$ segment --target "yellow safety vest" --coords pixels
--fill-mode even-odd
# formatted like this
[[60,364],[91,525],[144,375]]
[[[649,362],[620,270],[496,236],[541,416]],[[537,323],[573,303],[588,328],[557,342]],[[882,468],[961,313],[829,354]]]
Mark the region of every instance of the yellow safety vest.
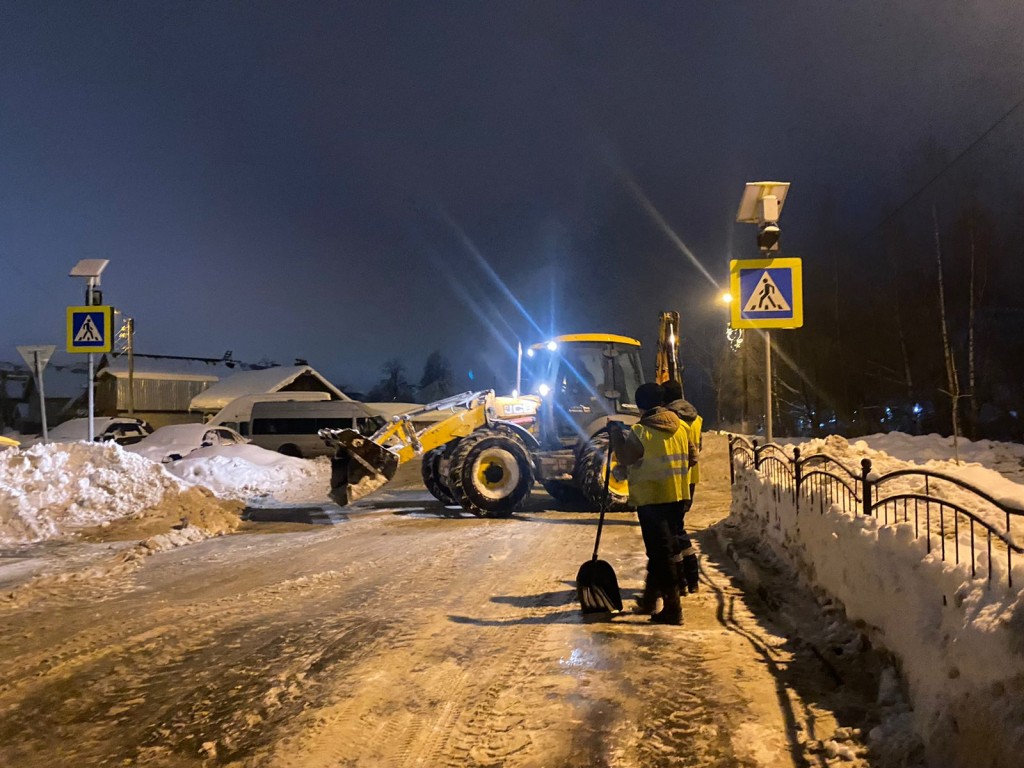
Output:
[[[690,437],[692,442],[696,447],[698,454],[701,450],[702,446],[702,418],[698,414],[688,426],[690,431]],[[700,482],[700,462],[689,467],[689,484],[694,485]]]
[[644,447],[644,456],[638,463],[629,467],[628,481],[630,505],[637,506],[666,503],[689,499],[688,471],[689,437],[687,428],[683,425],[673,434],[636,423],[630,429],[639,438]]

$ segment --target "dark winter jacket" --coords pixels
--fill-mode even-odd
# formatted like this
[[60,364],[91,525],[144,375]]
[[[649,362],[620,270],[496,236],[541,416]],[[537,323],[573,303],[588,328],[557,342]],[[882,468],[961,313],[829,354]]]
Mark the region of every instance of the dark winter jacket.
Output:
[[699,415],[695,407],[688,401],[684,399],[677,399],[664,406],[673,412],[686,423],[690,423]]

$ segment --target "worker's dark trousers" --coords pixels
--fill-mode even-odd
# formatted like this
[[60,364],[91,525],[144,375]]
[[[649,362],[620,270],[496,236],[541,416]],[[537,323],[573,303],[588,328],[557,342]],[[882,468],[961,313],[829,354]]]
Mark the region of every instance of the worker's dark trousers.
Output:
[[[676,550],[675,521],[683,518],[683,501],[669,503],[638,506],[637,512],[648,561],[648,576],[653,594],[664,596],[666,602],[665,609],[670,612],[678,611],[678,580],[677,565],[675,560]],[[668,605],[672,595],[675,595],[674,606]]]
[[681,593],[696,592],[698,588],[699,576],[699,569],[696,551],[693,546],[692,541],[685,527],[685,516],[692,506],[692,498],[695,488],[692,483],[690,487],[691,499],[682,502],[677,514],[673,518],[673,528],[674,556],[678,573]]

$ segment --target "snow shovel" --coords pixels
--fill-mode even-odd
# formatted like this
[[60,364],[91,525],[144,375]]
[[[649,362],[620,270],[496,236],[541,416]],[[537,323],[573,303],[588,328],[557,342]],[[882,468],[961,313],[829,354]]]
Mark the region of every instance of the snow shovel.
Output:
[[611,444],[609,440],[607,454],[604,483],[604,491],[601,502],[599,523],[592,558],[581,566],[577,574],[577,593],[583,614],[600,613],[608,613],[614,611],[621,611],[623,606],[619,587],[614,569],[608,562],[598,559],[598,552],[606,509],[608,505],[608,495],[611,467]]

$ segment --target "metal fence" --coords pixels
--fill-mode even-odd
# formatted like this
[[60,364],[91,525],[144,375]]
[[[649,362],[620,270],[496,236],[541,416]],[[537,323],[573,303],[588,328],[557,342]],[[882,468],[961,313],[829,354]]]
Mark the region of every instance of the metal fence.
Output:
[[[871,515],[883,526],[913,523],[914,540],[924,537],[927,554],[936,551],[944,562],[952,558],[957,565],[966,555],[970,562],[972,578],[976,578],[977,562],[975,554],[980,548],[987,553],[987,582],[991,585],[993,556],[1005,557],[1007,586],[1012,588],[1014,554],[1024,554],[1024,549],[1015,543],[1013,528],[1024,529],[1024,512],[957,478],[924,469],[901,469],[878,475],[872,473],[872,461],[867,458],[861,459],[859,471],[850,468],[828,454],[817,453],[804,457],[796,447],[791,458],[779,444],[758,445],[757,441],[729,435],[730,479],[734,486],[741,471],[752,471],[770,482],[776,505],[769,513],[779,521],[778,503],[787,495],[798,513],[816,510],[821,514],[834,504],[849,514]],[[911,489],[898,487],[897,480],[903,480]]]

